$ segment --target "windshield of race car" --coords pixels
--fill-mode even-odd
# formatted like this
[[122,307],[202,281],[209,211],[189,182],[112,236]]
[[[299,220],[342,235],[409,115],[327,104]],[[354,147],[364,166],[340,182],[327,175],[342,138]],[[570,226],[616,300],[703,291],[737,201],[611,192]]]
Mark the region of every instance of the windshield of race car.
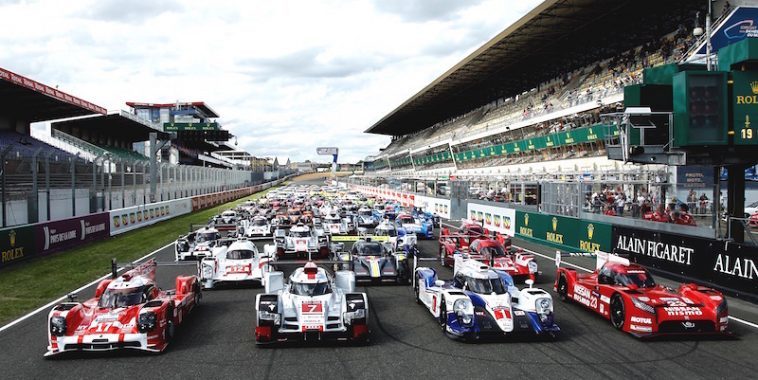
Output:
[[466,285],[469,290],[475,293],[482,294],[490,294],[494,292],[496,294],[504,294],[506,290],[500,278],[489,278],[487,279],[473,278],[470,277],[466,279]]
[[338,217],[333,217],[335,218],[329,217],[325,219],[325,222],[328,223],[333,224],[337,224],[341,223],[341,219]]
[[362,210],[364,211],[359,211],[359,215],[361,216],[370,217],[372,216],[372,212],[369,210]]
[[399,218],[398,221],[401,224],[414,224],[415,222],[415,220],[411,217],[402,217],[404,218]]
[[309,283],[298,283],[296,282],[292,284],[292,288],[291,293],[295,295],[304,296],[318,296],[328,294],[332,292],[327,282]]
[[502,247],[498,246],[492,246],[488,247],[480,248],[479,252],[484,255],[487,255],[491,257],[498,257],[505,256],[505,253]]
[[214,232],[208,232],[206,233],[198,233],[196,236],[196,242],[202,243],[203,242],[213,241],[217,239],[218,238],[218,234]]
[[230,260],[248,260],[253,258],[255,253],[251,250],[231,250],[233,251],[228,251],[226,255],[226,258]]
[[382,255],[384,251],[382,244],[377,242],[365,242],[357,244],[353,247],[353,254],[357,255],[368,256],[373,256]]
[[252,221],[252,225],[257,226],[265,226],[267,223],[268,222],[264,219],[255,219]]
[[394,229],[376,229],[374,232],[375,235],[380,236],[386,236],[393,237],[397,236],[397,231]]
[[655,287],[656,284],[652,276],[646,271],[641,269],[637,270],[629,270],[625,273],[616,273],[614,277],[615,277],[615,282],[617,285],[624,286],[634,285],[639,288],[646,288]]
[[290,214],[291,215],[298,216],[303,214],[298,210],[293,210],[295,211],[291,211]]
[[104,293],[101,296],[98,302],[98,307],[105,308],[116,308],[132,306],[146,302],[147,300],[143,293],[144,287],[140,287],[121,289],[106,289]]
[[306,237],[310,237],[310,232],[308,231],[291,231],[291,236],[294,237],[301,237],[299,238]]

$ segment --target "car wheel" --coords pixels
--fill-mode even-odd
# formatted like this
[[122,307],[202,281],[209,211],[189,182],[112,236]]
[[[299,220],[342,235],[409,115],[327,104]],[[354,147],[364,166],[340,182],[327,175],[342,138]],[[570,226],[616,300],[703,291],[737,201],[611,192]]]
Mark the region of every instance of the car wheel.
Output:
[[200,305],[202,300],[202,296],[201,287],[198,285],[197,284],[194,291],[195,295],[194,296],[194,300],[195,306],[199,306]]
[[417,304],[421,304],[422,303],[420,299],[420,291],[418,282],[419,280],[418,278],[414,286],[414,288],[415,300]]
[[439,311],[440,311],[439,322],[440,326],[444,333],[445,330],[446,332],[447,317],[446,306],[446,302],[444,297],[442,297],[440,302]]
[[447,267],[447,266],[445,262],[445,248],[442,246],[440,246],[439,253],[440,258],[440,262],[443,267]]
[[569,300],[568,295],[568,288],[567,281],[565,277],[562,274],[558,282],[557,292],[561,301],[566,302]]
[[625,319],[625,315],[624,304],[622,299],[620,295],[617,294],[612,297],[610,305],[611,312],[610,317],[611,322],[614,327],[620,330],[624,327]]

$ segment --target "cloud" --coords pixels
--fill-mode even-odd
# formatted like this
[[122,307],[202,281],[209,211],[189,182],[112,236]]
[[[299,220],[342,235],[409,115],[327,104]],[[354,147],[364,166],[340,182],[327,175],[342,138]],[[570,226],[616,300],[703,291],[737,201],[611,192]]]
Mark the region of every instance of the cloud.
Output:
[[82,13],[86,17],[101,21],[132,23],[141,23],[149,19],[158,17],[167,12],[182,12],[183,6],[180,2],[172,0],[131,0],[127,1],[117,0],[96,0]]
[[0,66],[111,109],[125,108],[125,101],[166,102],[181,101],[204,101],[221,115],[219,122],[237,137],[238,147],[258,156],[291,157],[293,161],[329,159],[315,155],[316,146],[339,146],[341,162],[355,162],[389,144],[389,136],[364,135],[363,131],[537,4],[539,0],[519,1],[517,5],[500,0],[448,1],[323,0],[319,1],[226,0],[223,6],[202,0],[165,1],[70,0],[61,8],[59,0],[16,2],[0,0],[0,25],[15,33],[0,35]]
[[445,21],[453,18],[463,9],[471,7],[479,4],[482,0],[469,0],[465,1],[455,0],[376,0],[373,5],[380,11],[397,15],[407,21],[416,22],[423,22],[435,20],[440,21]]

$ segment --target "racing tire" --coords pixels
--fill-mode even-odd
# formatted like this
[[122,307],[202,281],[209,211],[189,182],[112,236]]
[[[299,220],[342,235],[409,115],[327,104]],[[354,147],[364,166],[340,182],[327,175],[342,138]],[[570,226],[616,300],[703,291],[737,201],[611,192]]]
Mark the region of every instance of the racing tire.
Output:
[[445,258],[445,249],[441,244],[440,246],[439,252],[440,260],[440,264],[444,267],[449,267],[446,265]]
[[419,279],[418,278],[414,286],[414,288],[415,302],[420,305],[422,303],[420,299],[420,288],[418,283]]
[[166,326],[163,333],[164,342],[167,344],[172,340],[175,334],[175,326],[173,321],[174,309],[169,307],[166,311]]
[[195,307],[200,305],[202,300],[202,290],[200,285],[196,283],[194,291],[194,299]]
[[439,309],[440,315],[438,321],[440,325],[441,330],[446,333],[447,321],[446,302],[444,296],[441,299]]
[[611,298],[610,307],[610,320],[612,325],[617,329],[622,330],[624,326],[625,322],[625,315],[624,304],[623,300],[620,295],[616,294]]
[[564,275],[561,275],[559,279],[557,289],[557,293],[561,301],[565,302],[569,302],[568,293],[568,286],[567,281]]

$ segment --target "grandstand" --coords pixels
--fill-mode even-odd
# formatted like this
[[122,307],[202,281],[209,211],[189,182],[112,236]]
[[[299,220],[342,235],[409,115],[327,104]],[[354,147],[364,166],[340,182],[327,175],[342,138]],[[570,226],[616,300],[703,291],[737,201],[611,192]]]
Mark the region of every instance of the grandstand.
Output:
[[[391,136],[391,143],[379,153],[365,158],[365,183],[384,183],[381,178],[404,178],[406,183],[435,181],[445,183],[441,177],[468,181],[469,197],[539,205],[543,211],[576,216],[581,212],[609,214],[621,198],[621,212],[639,218],[654,205],[676,203],[688,195],[676,182],[676,169],[662,164],[635,165],[609,159],[605,143],[617,138],[619,131],[600,116],[624,110],[624,87],[642,82],[644,68],[684,62],[702,42],[692,32],[696,25],[702,25],[707,3],[679,0],[661,2],[635,1],[549,0],[544,2],[446,72],[369,128],[365,132]],[[545,181],[575,183],[574,193],[552,194]],[[702,225],[711,223],[712,201],[707,206],[698,208]],[[729,12],[724,12],[714,23],[719,23]]]
[[[2,208],[0,219],[3,227],[57,220],[154,202],[239,188],[288,175],[288,170],[275,170],[265,165],[241,165],[240,160],[212,152],[235,149],[224,142],[229,139],[229,132],[221,129],[216,121],[209,120],[219,116],[202,102],[161,105],[129,104],[134,107],[131,112],[119,111],[107,112],[104,108],[0,67],[0,204]],[[151,159],[150,136],[157,146],[162,143],[163,149]],[[49,122],[50,130],[31,129],[31,123]]]

